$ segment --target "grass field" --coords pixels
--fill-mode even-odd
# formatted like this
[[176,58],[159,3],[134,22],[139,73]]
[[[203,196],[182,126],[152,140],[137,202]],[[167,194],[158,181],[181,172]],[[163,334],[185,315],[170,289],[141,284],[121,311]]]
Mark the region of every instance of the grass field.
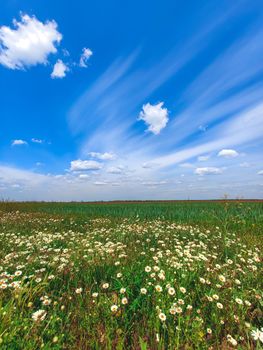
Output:
[[0,202],[0,349],[12,350],[51,349],[150,349],[262,349],[263,342],[262,259],[263,203],[234,201],[196,202],[183,202],[49,203],[20,203]]

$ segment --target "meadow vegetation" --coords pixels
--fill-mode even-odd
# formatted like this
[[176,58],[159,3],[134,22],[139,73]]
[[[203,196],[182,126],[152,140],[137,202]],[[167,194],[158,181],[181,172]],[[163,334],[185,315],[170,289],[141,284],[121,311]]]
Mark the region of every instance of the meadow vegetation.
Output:
[[0,350],[61,349],[136,349],[140,350],[189,349],[261,349],[263,344],[262,304],[262,254],[263,202],[224,201],[216,202],[185,202],[103,203],[0,203]]

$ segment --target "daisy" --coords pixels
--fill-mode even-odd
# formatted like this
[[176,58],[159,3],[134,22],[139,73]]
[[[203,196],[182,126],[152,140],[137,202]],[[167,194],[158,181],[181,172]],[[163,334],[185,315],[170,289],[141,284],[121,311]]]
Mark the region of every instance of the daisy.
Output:
[[39,310],[32,314],[32,318],[35,322],[39,321],[43,321],[45,319],[46,315],[47,314],[45,310],[39,309],[41,310]]
[[171,287],[168,289],[168,294],[172,296],[175,294],[175,289]]
[[117,313],[118,307],[117,305],[116,305],[112,305],[111,307],[111,311],[115,313],[116,311]]
[[145,295],[146,293],[147,295],[147,289],[145,288],[141,288],[140,291],[140,293]]
[[162,292],[162,287],[160,285],[156,285],[155,290],[158,292]]
[[235,299],[236,303],[238,303],[239,305],[243,305],[243,301],[241,299],[237,298]]
[[159,319],[164,322],[166,319],[166,315],[164,313],[160,313],[159,315]]
[[222,309],[223,309],[223,305],[220,303],[215,304],[217,305],[217,308]]

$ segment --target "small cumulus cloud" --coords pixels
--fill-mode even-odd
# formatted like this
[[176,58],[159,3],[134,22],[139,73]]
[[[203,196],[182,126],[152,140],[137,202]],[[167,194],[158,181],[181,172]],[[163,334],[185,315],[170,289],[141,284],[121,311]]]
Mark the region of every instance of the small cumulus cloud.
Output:
[[12,146],[27,145],[27,142],[25,140],[17,139],[12,141]]
[[206,161],[211,157],[208,155],[203,155],[198,157],[198,161],[203,162],[201,161]]
[[58,59],[53,68],[53,70],[51,74],[51,76],[53,79],[56,78],[60,78],[60,79],[65,77],[66,76],[66,72],[70,70],[69,69],[65,63],[60,59]]
[[95,181],[93,184],[97,186],[104,186],[109,184],[107,182],[99,181]]
[[239,154],[238,152],[232,149],[222,149],[218,154],[219,157],[232,158],[234,158],[238,156]]
[[150,105],[152,104],[148,103],[145,105],[143,105],[142,110],[139,115],[138,120],[143,120],[149,128],[147,130],[151,132],[156,135],[160,133],[161,130],[165,128],[167,124],[169,119],[168,116],[168,112],[167,108],[163,108],[163,101],[155,105]]
[[107,173],[114,174],[122,174],[124,170],[124,167],[122,166],[114,166],[116,167],[111,167],[107,169]]
[[194,173],[198,175],[217,175],[222,174],[222,169],[214,167],[202,167],[200,168],[196,168]]
[[71,161],[71,165],[70,170],[73,171],[85,171],[94,170],[98,170],[102,168],[102,164],[96,161],[90,160],[73,160],[75,161]]
[[83,48],[82,51],[82,53],[80,59],[79,66],[83,68],[87,68],[88,66],[88,61],[93,54],[94,53],[90,50],[92,49],[87,48]]
[[117,155],[111,152],[100,153],[98,152],[89,152],[88,155],[93,158],[95,158],[101,160],[112,160],[116,159]]
[[259,175],[263,175],[263,170],[260,170],[260,172],[259,170],[257,174]]
[[57,23],[54,21],[48,21],[44,23],[40,21],[34,16],[30,17],[29,15],[25,14],[21,16],[21,21],[13,20],[14,29],[7,26],[0,27],[0,64],[1,64],[10,69],[22,69],[39,64],[46,64],[48,56],[57,52],[56,44],[59,44],[62,39],[62,35],[57,31]]
[[44,140],[40,139],[33,138],[30,140],[34,143],[43,144],[44,142]]

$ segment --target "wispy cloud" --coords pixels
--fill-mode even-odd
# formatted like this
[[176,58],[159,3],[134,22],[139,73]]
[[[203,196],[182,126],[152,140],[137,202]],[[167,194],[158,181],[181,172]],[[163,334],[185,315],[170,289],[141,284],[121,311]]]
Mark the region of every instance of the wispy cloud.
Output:
[[[183,140],[188,139],[199,131],[201,125],[206,125],[203,143],[208,143],[211,139],[217,124],[222,123],[222,129],[225,121],[231,116],[244,111],[259,102],[263,90],[263,86],[256,82],[249,85],[245,83],[261,70],[262,66],[261,56],[263,48],[260,42],[261,33],[259,25],[249,26],[243,37],[237,40],[216,57],[212,63],[197,76],[183,89],[178,101],[174,101],[175,109],[171,109],[169,125],[154,144],[149,136],[145,139],[136,126],[136,117],[141,106],[150,95],[171,79],[175,79],[182,69],[187,69],[188,65],[194,61],[197,55],[209,49],[210,40],[214,34],[229,17],[238,14],[237,6],[229,7],[227,12],[218,17],[216,21],[209,21],[200,29],[197,34],[188,39],[182,46],[170,52],[156,64],[153,63],[146,68],[135,69],[134,66],[143,49],[136,51],[126,58],[118,58],[79,99],[72,108],[69,114],[69,120],[71,128],[74,133],[80,133],[84,139],[79,153],[84,154],[89,148],[98,147],[98,140],[103,140],[106,146],[116,150],[121,149],[127,153],[136,155],[141,152],[141,159],[152,157],[158,152],[180,147]],[[191,106],[185,109],[175,107],[178,104]],[[250,56],[253,56],[253,65],[250,64]],[[228,95],[224,96],[225,91],[231,91]]]
[[103,153],[97,152],[89,152],[88,154],[90,157],[102,160],[113,160],[117,158],[117,155],[112,152],[107,152]]
[[[71,129],[75,133],[85,130],[86,132],[89,128],[90,124],[95,124],[99,121],[101,122],[105,117],[103,112],[108,104],[108,98],[106,97],[117,83],[123,76],[127,74],[138,54],[138,49],[135,52],[131,54],[125,59],[120,58],[116,59],[96,81],[82,95],[72,107],[69,113],[69,121]],[[93,118],[89,118],[91,112],[92,112]],[[106,116],[108,118],[108,112]]]
[[92,49],[86,48],[84,48],[83,47],[82,52],[80,59],[79,66],[83,68],[87,68],[88,66],[88,62],[90,58],[93,54],[94,53],[90,50]]
[[98,170],[102,168],[102,164],[96,161],[92,160],[73,160],[75,161],[71,161],[70,171],[83,171],[94,170]]
[[195,174],[200,175],[217,175],[222,174],[222,169],[221,169],[214,167],[204,167],[200,168],[196,168],[195,170]]
[[125,178],[119,177],[117,181],[113,181],[100,175],[90,172],[89,174],[76,172],[55,175],[49,174],[40,174],[36,172],[10,167],[0,165],[0,180],[1,198],[5,199],[28,200],[64,200],[68,201],[77,200],[95,200],[102,199],[106,200],[115,199],[138,199],[138,194],[140,194],[139,198],[152,199],[173,199],[174,197],[183,199],[188,198],[197,199],[210,197],[211,198],[222,198],[223,194],[227,192],[231,198],[242,195],[252,198],[263,198],[263,190],[260,181],[255,181],[254,174],[246,176],[246,188],[242,181],[238,181],[235,175],[228,177],[227,182],[224,178],[224,173],[217,177],[217,182],[214,181],[214,176],[206,176],[208,171],[202,172],[204,176],[197,176],[193,174],[193,179],[187,178],[181,178],[181,180],[172,180],[149,178],[142,178],[133,175],[131,178]]
[[241,145],[248,143],[250,141],[261,138],[263,131],[263,104],[259,104],[244,112],[235,116],[214,128],[213,132],[208,136],[213,140],[202,143],[200,143],[192,147],[184,148],[180,151],[172,153],[168,155],[153,159],[152,161],[160,164],[160,167],[163,167],[178,163],[197,156],[204,153],[216,151],[225,147]]
[[44,140],[35,138],[32,138],[31,140],[33,143],[42,144],[44,143]]
[[211,155],[202,155],[198,157],[198,161],[203,162],[209,160],[210,156]]

